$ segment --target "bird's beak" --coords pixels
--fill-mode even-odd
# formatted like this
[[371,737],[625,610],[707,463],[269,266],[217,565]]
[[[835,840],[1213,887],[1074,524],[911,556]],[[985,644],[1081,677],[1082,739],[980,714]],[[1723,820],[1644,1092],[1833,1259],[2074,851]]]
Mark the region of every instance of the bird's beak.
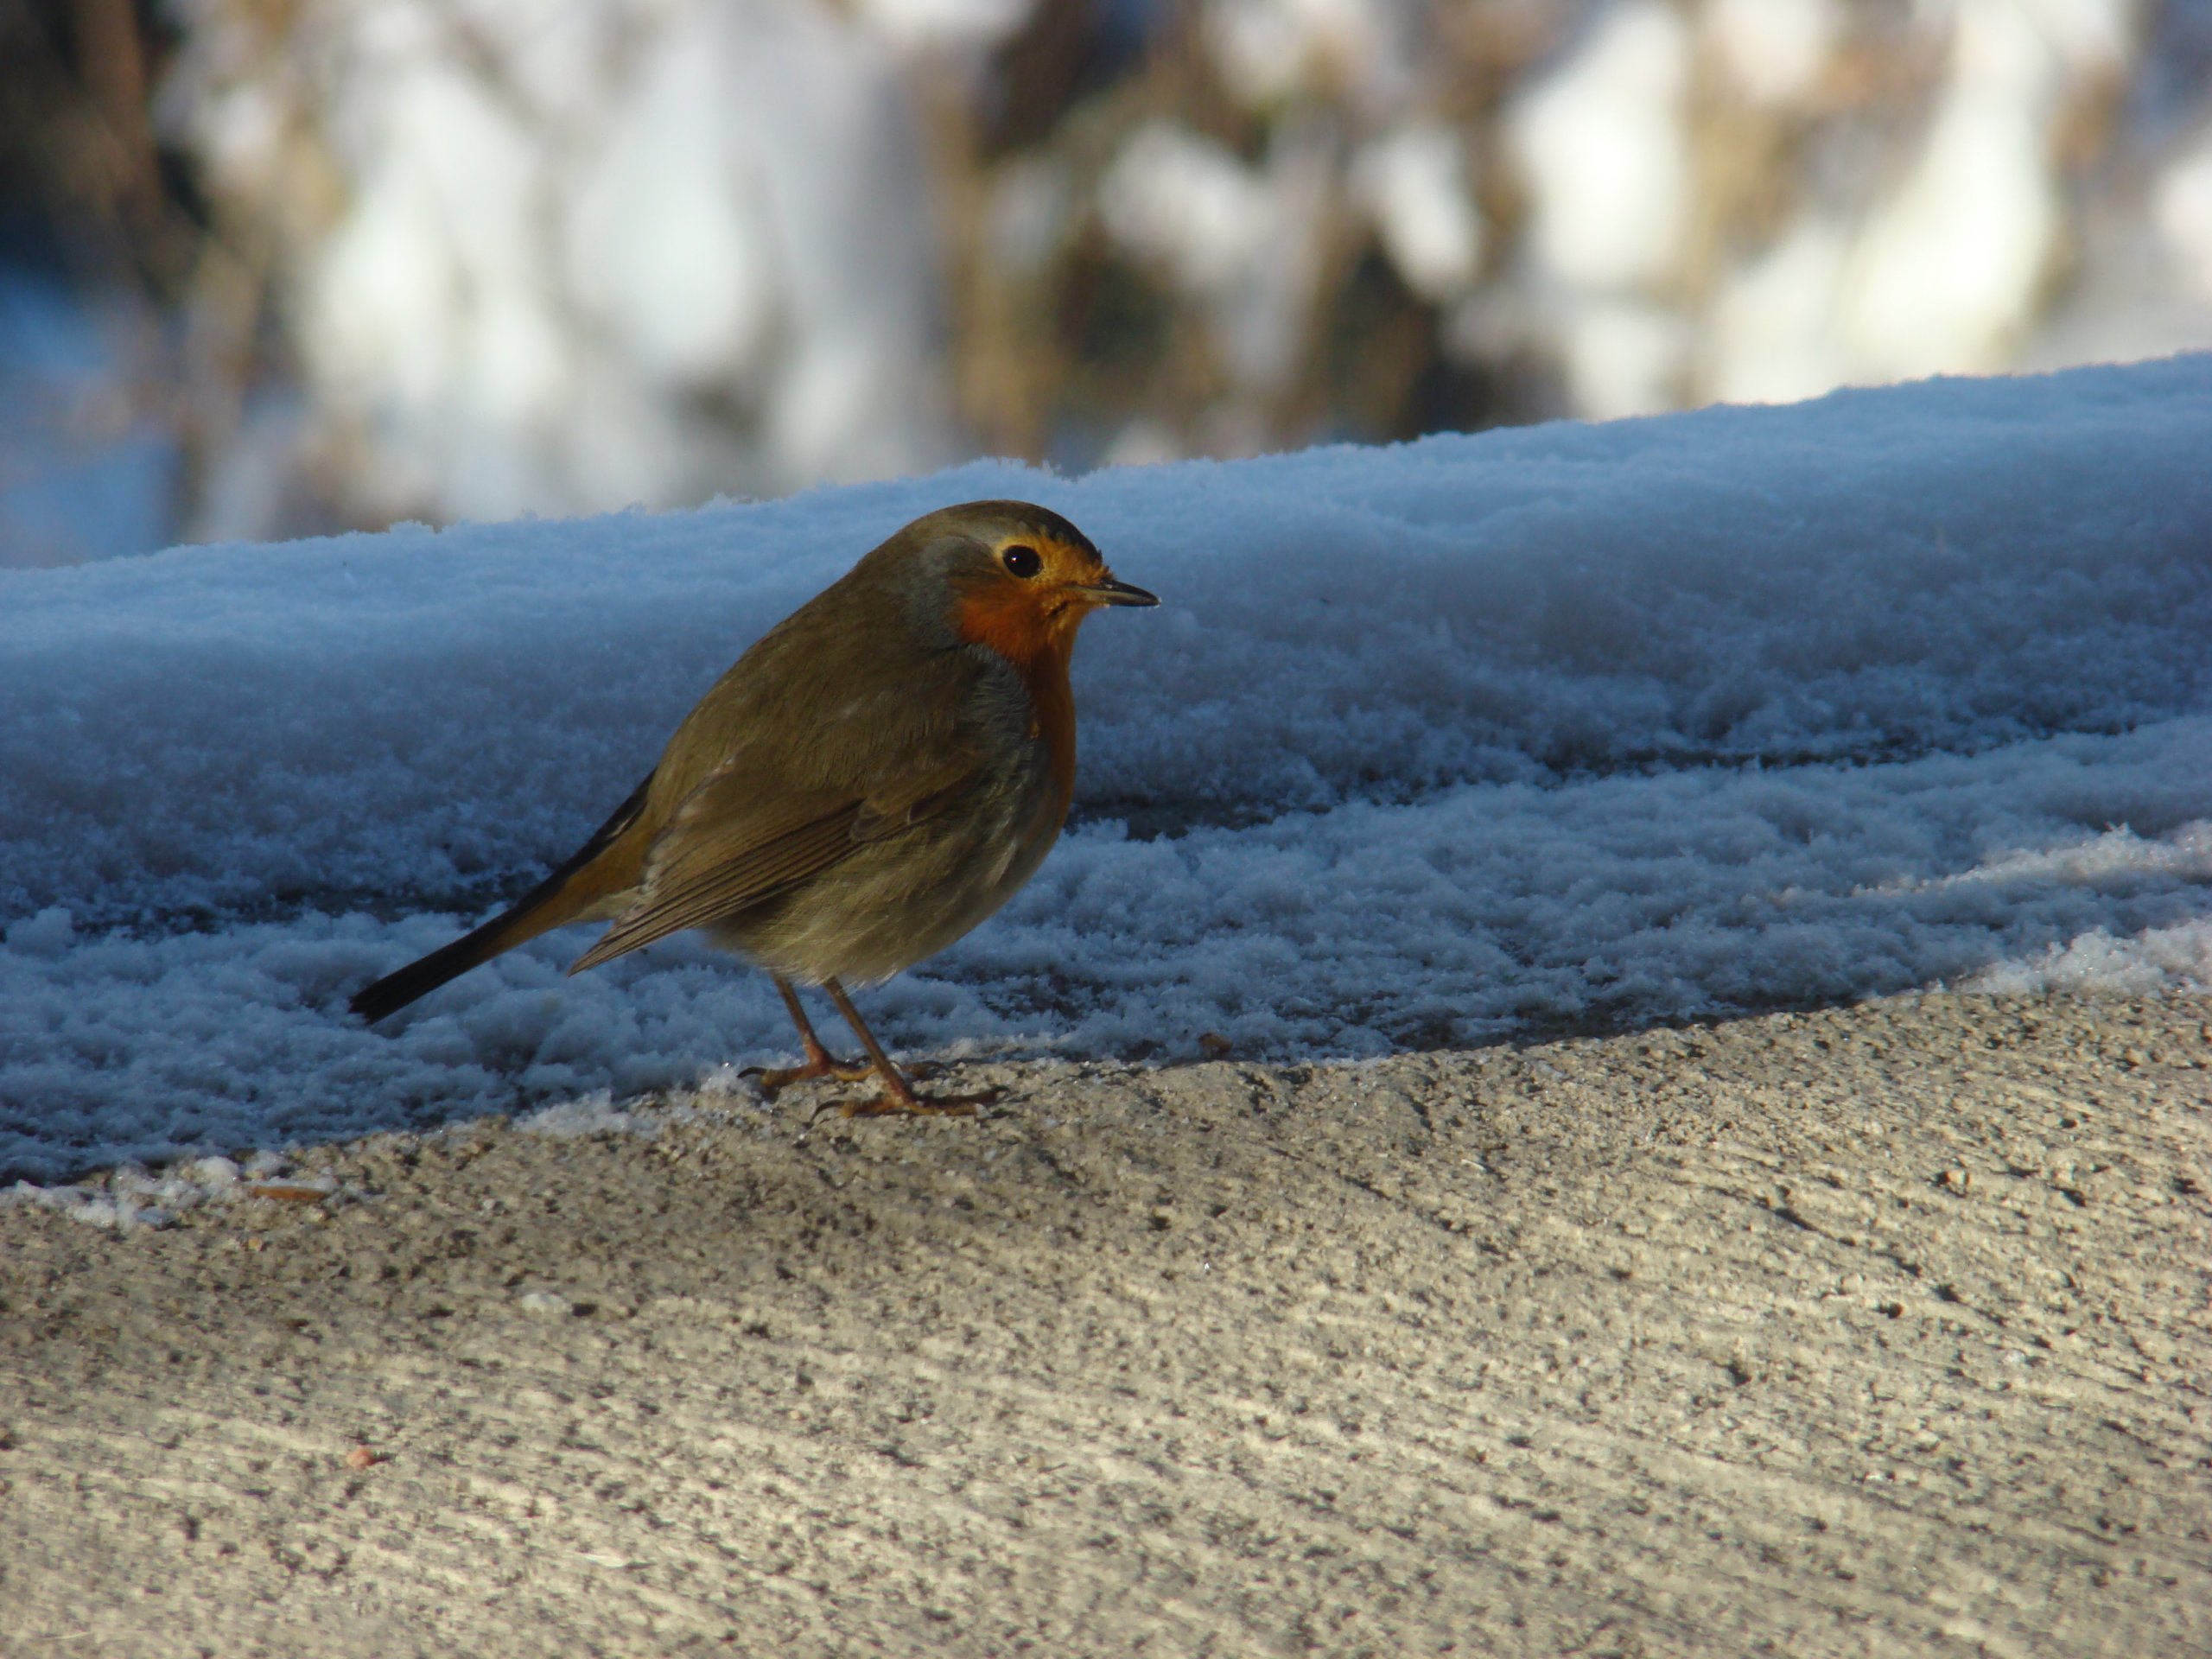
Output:
[[1111,606],[1150,607],[1158,605],[1160,601],[1156,595],[1144,589],[1108,575],[1096,582],[1077,586],[1073,590],[1094,604]]

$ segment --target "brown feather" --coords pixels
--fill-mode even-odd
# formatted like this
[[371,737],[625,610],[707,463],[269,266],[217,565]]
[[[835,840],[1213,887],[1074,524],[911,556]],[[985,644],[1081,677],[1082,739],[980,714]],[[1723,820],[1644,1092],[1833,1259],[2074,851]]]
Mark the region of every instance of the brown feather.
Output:
[[699,856],[687,861],[688,871],[671,871],[649,880],[645,896],[621,916],[567,971],[581,972],[683,930],[702,925],[760,902],[829,868],[850,853],[855,844],[851,831],[859,807],[849,803],[833,813],[742,849],[727,849],[721,836],[706,837]]
[[975,761],[963,755],[956,762],[897,780],[863,800],[823,796],[795,799],[763,790],[759,777],[737,767],[710,779],[683,803],[648,855],[640,898],[568,971],[580,972],[683,930],[714,923],[765,901],[832,868],[861,845],[900,832],[950,804],[978,778]]

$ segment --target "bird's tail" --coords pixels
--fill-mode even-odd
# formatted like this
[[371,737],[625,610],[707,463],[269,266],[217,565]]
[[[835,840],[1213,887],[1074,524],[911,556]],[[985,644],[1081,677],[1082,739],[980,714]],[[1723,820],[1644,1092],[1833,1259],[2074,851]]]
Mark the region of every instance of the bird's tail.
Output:
[[464,936],[376,981],[353,996],[350,1008],[369,1023],[378,1021],[436,989],[463,973],[563,922],[567,918],[548,912],[538,893]]
[[381,1020],[472,969],[550,930],[582,918],[610,895],[635,883],[643,852],[636,836],[624,838],[637,823],[652,780],[650,776],[579,851],[511,908],[462,937],[374,982],[353,995],[348,1007],[368,1023]]

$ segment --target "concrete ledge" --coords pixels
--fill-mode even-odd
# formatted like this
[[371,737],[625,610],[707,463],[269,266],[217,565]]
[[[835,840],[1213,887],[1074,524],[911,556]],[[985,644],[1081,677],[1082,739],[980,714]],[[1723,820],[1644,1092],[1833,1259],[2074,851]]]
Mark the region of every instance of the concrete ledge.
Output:
[[774,1112],[677,1099],[594,1128],[590,1116],[370,1141],[303,1154],[284,1193],[201,1205],[162,1230],[102,1230],[26,1205],[0,1213],[0,1646],[30,1654],[770,1653],[2155,1654],[2212,1651],[2212,1048],[2207,999],[2028,1001],[1932,995],[1691,1029],[1335,1066],[968,1067],[941,1087],[1007,1084],[1009,1103],[983,1122],[806,1122],[796,1094]]

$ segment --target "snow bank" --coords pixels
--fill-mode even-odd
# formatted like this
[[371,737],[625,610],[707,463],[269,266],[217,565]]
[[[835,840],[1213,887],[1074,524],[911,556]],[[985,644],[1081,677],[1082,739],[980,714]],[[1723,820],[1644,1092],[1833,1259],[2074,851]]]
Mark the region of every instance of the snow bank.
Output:
[[1121,469],[1073,481],[1005,465],[691,513],[412,531],[275,547],[194,548],[106,566],[0,575],[0,1165],[36,1173],[690,1081],[790,1046],[766,982],[683,940],[573,982],[559,972],[588,935],[562,935],[448,987],[394,1033],[361,1032],[338,1010],[358,982],[434,944],[576,842],[645,771],[672,723],[741,647],[906,518],[950,499],[1026,494],[1068,512],[1166,606],[1091,624],[1077,665],[1085,746],[1076,828],[1007,915],[872,998],[887,1038],[910,1046],[1180,1055],[1215,1031],[1251,1052],[1362,1052],[1560,1020],[1663,1018],[2045,969],[2077,940],[2186,927],[2205,912],[2212,752],[2212,359],[2018,380],[1954,381],[1599,427],[1564,425],[1251,461]]

